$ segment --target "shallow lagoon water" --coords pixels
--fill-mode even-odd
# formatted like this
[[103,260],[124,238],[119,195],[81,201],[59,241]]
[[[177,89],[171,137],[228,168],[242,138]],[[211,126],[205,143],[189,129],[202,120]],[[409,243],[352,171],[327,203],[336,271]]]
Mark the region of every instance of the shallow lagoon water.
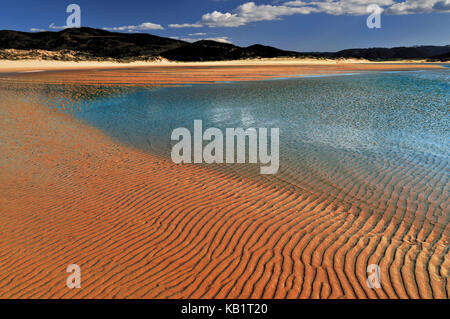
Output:
[[[102,94],[89,93],[75,99],[67,97],[65,92],[79,92],[79,87],[50,85],[40,90],[41,98],[48,104],[59,107],[71,99],[71,106],[65,110],[123,143],[170,159],[171,146],[170,135],[175,128],[185,127],[193,131],[194,120],[202,120],[204,129],[210,127],[225,128],[280,128],[280,169],[277,175],[263,176],[259,174],[259,165],[207,165],[212,169],[224,170],[228,173],[258,180],[275,186],[327,197],[329,202],[347,206],[349,211],[368,211],[374,214],[423,214],[427,219],[436,221],[446,213],[448,224],[450,132],[450,69],[438,70],[387,72],[365,72],[358,74],[341,74],[337,76],[317,76],[263,81],[184,85],[179,87],[101,88]],[[49,98],[49,92],[61,91]]]
[[[78,108],[71,108],[73,114],[124,143],[170,158],[171,145],[170,136],[174,128],[185,127],[193,131],[193,121],[198,119],[203,121],[203,127],[232,128],[280,128],[280,171],[275,176],[259,176],[259,165],[226,165],[228,171],[285,187],[292,187],[304,192],[327,194],[333,199],[359,209],[367,209],[383,215],[388,206],[412,214],[422,213],[432,219],[444,213],[448,214],[450,133],[450,79],[448,70],[428,70],[423,71],[363,73],[355,75],[326,76],[265,81],[222,83],[163,88],[153,87],[135,89],[112,98],[98,98],[84,103]],[[224,169],[219,165],[209,165],[213,169]]]
[[78,117],[103,130],[124,142],[146,149],[149,138],[153,145],[160,145],[159,153],[166,153],[170,148],[170,132],[178,127],[192,128],[194,119],[202,119],[205,127],[217,127],[223,129],[227,127],[278,127],[282,133],[281,145],[293,145],[287,149],[299,150],[293,146],[299,143],[314,143],[342,149],[382,151],[388,150],[408,152],[427,151],[439,156],[448,156],[448,140],[450,88],[449,72],[439,70],[392,73],[363,74],[355,76],[349,76],[289,79],[272,81],[221,83],[209,85],[192,85],[170,88],[142,88],[116,98],[96,99],[71,110]]

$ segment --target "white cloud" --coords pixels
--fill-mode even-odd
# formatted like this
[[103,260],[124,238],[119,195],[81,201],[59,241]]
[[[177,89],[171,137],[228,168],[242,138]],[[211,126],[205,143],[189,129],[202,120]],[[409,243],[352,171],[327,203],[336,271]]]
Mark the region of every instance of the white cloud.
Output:
[[199,23],[189,24],[190,23],[185,23],[183,24],[169,24],[169,28],[198,28],[203,27],[203,25]]
[[47,30],[44,29],[34,28],[30,28],[30,31],[33,32],[43,32]]
[[57,26],[53,24],[55,23],[51,23],[49,26],[50,29],[53,29],[60,30],[68,28],[67,26]]
[[286,16],[297,15],[306,15],[316,13],[323,13],[333,15],[353,15],[358,16],[367,15],[367,6],[374,4],[379,5],[386,13],[395,15],[419,13],[444,12],[450,12],[450,0],[406,0],[402,1],[388,0],[315,0],[309,1],[295,0],[276,5],[264,4],[258,5],[253,2],[248,2],[239,6],[231,12],[226,12],[214,11],[203,15],[200,21],[194,24],[175,24],[169,26],[178,28],[195,26],[222,27],[239,27],[253,22],[279,20]]
[[450,0],[441,0],[443,1],[439,1],[434,4],[433,9],[439,12],[450,12]]
[[231,42],[228,37],[214,37],[216,38],[212,37],[214,38],[210,38],[202,39],[203,40],[209,40],[223,43],[227,43],[231,44]]
[[[203,40],[209,40],[223,43],[227,43],[231,44],[231,42],[227,36],[221,37],[202,38],[197,38],[187,37],[181,38],[176,36],[172,36],[171,39],[180,40],[191,43]],[[193,37],[196,34],[192,34]],[[191,36],[190,34],[189,36]]]
[[228,12],[224,13],[216,11],[209,13],[203,15],[201,22],[210,27],[238,27],[247,24],[251,22],[277,20],[284,16],[299,14],[309,14],[318,10],[309,6],[300,7],[295,5],[294,7],[283,5],[276,6],[270,5],[257,5],[253,2],[247,2],[236,8],[232,14]]
[[138,25],[133,25],[117,27],[106,27],[102,28],[105,30],[112,31],[123,31],[134,32],[138,31],[155,30],[163,30],[165,29],[161,25],[148,22],[145,22]]
[[[312,1],[307,4],[316,8],[318,13],[324,13],[332,15],[367,15],[367,6],[375,4],[384,7],[392,5],[396,2],[392,0],[340,0],[336,1],[332,0],[330,1]],[[284,5],[294,6],[298,6],[297,2],[302,2],[300,1],[291,1],[293,2],[288,2]],[[301,5],[305,5],[304,3]]]
[[189,36],[205,36],[206,34],[207,33],[199,32],[197,33],[190,33]]
[[407,0],[406,1],[400,2],[393,5],[386,10],[386,13],[394,15],[417,14],[423,13],[440,12],[450,12],[450,0]]

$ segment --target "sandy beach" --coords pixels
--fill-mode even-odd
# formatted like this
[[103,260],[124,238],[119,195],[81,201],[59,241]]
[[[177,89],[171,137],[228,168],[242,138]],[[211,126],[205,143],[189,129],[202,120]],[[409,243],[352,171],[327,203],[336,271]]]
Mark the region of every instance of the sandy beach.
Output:
[[[372,69],[383,68],[383,65],[390,64],[394,64],[396,69],[424,67],[430,68],[434,68],[437,63],[425,63],[425,61],[415,61],[409,60],[401,61],[373,62],[361,59],[339,59],[335,60],[325,59],[303,59],[281,58],[275,58],[271,59],[256,59],[228,61],[204,62],[175,62],[164,60],[153,62],[138,61],[136,62],[123,63],[106,61],[83,61],[79,62],[71,61],[57,61],[37,59],[11,60],[0,60],[0,73],[13,72],[33,72],[75,70],[100,69],[134,68],[138,67],[171,66],[183,67],[202,66],[206,67],[217,66],[258,66],[260,67],[273,65],[278,66],[331,65],[347,65],[348,69],[352,64],[356,69],[363,68]],[[364,64],[364,67],[357,67],[356,64]],[[401,65],[406,63],[408,66]]]
[[[427,217],[428,207],[416,208],[422,213],[408,219],[393,205],[385,208],[385,215],[379,216],[355,209],[331,197],[270,184],[198,165],[175,165],[170,160],[121,144],[101,131],[66,114],[34,102],[19,102],[12,91],[1,89],[0,109],[0,298],[444,298],[448,298],[450,259],[448,253],[448,227],[445,214],[432,223]],[[117,64],[33,61],[0,61],[0,73],[27,72],[0,76],[0,82],[26,84],[47,83],[158,85],[175,85],[181,83],[208,83],[216,81],[240,81],[312,74],[339,73],[379,70],[404,70],[440,67],[434,64],[318,63],[306,62],[295,64],[285,62],[188,64]],[[80,264],[83,277],[82,289],[66,289],[66,266],[71,263]],[[366,264],[380,264],[382,274],[382,289],[368,289]],[[447,194],[433,194],[444,210],[449,208],[445,200]],[[399,171],[389,177],[395,181],[406,172]],[[41,72],[39,71],[71,70],[67,72]],[[114,72],[114,68],[125,68],[124,72]],[[351,190],[351,180],[345,185]]]
[[439,64],[411,62],[399,63],[368,63],[362,59],[353,64],[351,60],[334,61],[311,59],[267,59],[265,60],[254,60],[182,63],[178,62],[146,62],[124,63],[100,62],[74,62],[29,60],[17,61],[0,60],[0,80],[27,83],[76,84],[128,85],[132,86],[141,85],[152,85],[169,86],[187,83],[211,83],[223,81],[250,81],[289,77],[300,77],[310,75],[321,75],[364,72],[369,71],[393,71],[431,69],[443,68]]

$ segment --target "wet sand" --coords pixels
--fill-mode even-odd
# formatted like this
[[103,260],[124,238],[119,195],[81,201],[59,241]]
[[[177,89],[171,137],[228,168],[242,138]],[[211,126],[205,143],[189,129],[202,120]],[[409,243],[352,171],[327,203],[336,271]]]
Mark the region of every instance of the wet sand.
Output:
[[[445,213],[434,222],[419,213],[408,218],[394,207],[386,207],[386,215],[372,215],[367,211],[354,210],[345,203],[323,194],[315,194],[230,174],[225,170],[212,170],[202,166],[173,164],[170,160],[136,150],[111,139],[98,130],[76,120],[70,116],[34,103],[20,103],[11,91],[3,91],[0,103],[0,298],[339,298],[448,298],[449,282],[448,222]],[[206,68],[180,69],[160,66],[157,71],[137,76],[143,69],[133,69],[124,73],[79,71],[63,74],[53,73],[43,78],[33,74],[12,76],[8,80],[23,83],[62,83],[125,83],[130,85],[191,83],[276,77],[299,73],[298,66],[278,66],[273,68],[247,67]],[[82,269],[82,289],[69,290],[66,286],[66,266],[77,263]],[[366,284],[368,264],[380,264],[382,289],[369,289]],[[350,67],[334,66],[337,72],[348,72],[360,68],[354,65]],[[441,202],[442,209],[448,212],[448,203]],[[437,198],[448,198],[448,194],[435,194]],[[311,67],[304,74],[318,70]],[[388,66],[396,70],[404,66]]]
[[217,81],[248,81],[286,77],[371,71],[389,71],[440,68],[439,64],[427,63],[414,63],[410,62],[400,63],[380,63],[361,61],[350,63],[343,61],[338,61],[303,59],[296,60],[288,59],[269,59],[264,61],[254,60],[211,62],[194,62],[190,63],[162,62],[142,62],[124,63],[102,62],[70,62],[48,61],[12,61],[0,60],[0,80],[5,77],[23,78],[23,81],[59,84],[65,83],[90,84],[95,84],[168,85],[183,83],[209,83]]

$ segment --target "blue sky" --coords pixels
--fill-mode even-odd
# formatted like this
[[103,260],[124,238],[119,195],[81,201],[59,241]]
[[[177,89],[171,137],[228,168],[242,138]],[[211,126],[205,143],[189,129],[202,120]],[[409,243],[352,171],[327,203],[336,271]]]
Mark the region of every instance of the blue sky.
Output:
[[[66,7],[73,2],[81,6],[81,21],[83,26],[102,28],[124,32],[144,32],[192,41],[204,38],[231,42],[238,45],[245,46],[257,43],[274,46],[284,49],[303,51],[335,51],[347,48],[380,46],[385,47],[421,45],[450,45],[450,0],[271,0],[256,1],[234,0],[163,0],[147,0],[143,1],[129,0],[74,0],[70,1],[52,0],[15,0],[0,2],[0,29],[6,29],[26,31],[48,30],[57,31],[65,26],[67,16]],[[366,20],[369,15],[366,10],[369,4],[378,4],[383,10],[380,29],[369,29],[366,24]]]

